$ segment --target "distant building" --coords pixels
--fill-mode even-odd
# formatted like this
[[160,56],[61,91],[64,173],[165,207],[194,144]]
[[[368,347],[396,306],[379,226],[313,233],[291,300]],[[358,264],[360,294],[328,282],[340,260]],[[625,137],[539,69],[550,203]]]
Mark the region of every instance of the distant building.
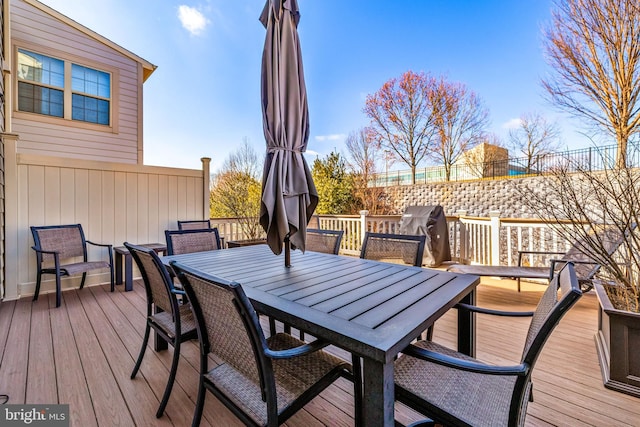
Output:
[[477,179],[509,175],[509,154],[507,149],[499,146],[484,142],[477,145],[471,149],[461,154],[458,159],[454,164],[454,168],[458,169],[457,179]]

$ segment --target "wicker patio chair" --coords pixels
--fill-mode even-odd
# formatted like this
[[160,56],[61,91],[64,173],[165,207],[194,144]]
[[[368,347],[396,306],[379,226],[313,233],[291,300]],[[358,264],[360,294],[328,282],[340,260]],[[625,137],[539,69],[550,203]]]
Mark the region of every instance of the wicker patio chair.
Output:
[[204,229],[211,229],[211,225],[210,220],[177,220],[178,230],[183,230]]
[[[70,224],[72,225],[30,226],[34,242],[32,249],[36,252],[37,275],[35,291],[33,301],[38,299],[43,274],[54,274],[56,282],[56,307],[61,306],[61,277],[82,273],[80,289],[84,288],[87,272],[92,270],[108,268],[110,272],[110,290],[114,292],[114,278],[112,244],[101,244],[86,240],[81,224]],[[105,248],[108,254],[108,261],[88,261],[87,244],[99,247]],[[64,265],[63,261],[71,261]],[[83,261],[77,261],[81,257]]]
[[131,379],[134,379],[141,365],[147,346],[151,329],[155,331],[160,337],[173,347],[173,359],[168,379],[160,405],[156,413],[156,417],[161,417],[168,402],[175,379],[180,355],[180,347],[182,342],[198,338],[194,318],[189,304],[183,304],[179,303],[176,295],[183,295],[184,291],[175,288],[167,270],[154,250],[125,242],[124,244],[130,252],[142,275],[147,297],[147,317],[144,337],[138,358],[131,374]]
[[554,278],[540,300],[535,312],[506,312],[459,304],[458,308],[486,314],[505,316],[532,316],[520,364],[513,366],[495,366],[487,364],[429,341],[422,341],[409,345],[395,363],[395,391],[396,399],[430,418],[437,423],[450,426],[523,426],[526,415],[527,404],[532,398],[531,374],[538,356],[550,334],[563,316],[582,295],[573,264],[569,262]]
[[313,251],[332,254],[338,254],[340,248],[340,244],[344,233],[342,230],[330,230],[312,229],[308,228],[306,231],[306,249]]
[[425,235],[406,235],[375,233],[367,232],[364,239],[361,250],[360,258],[374,260],[389,262],[397,262],[409,264],[421,267],[426,239]]
[[[256,313],[240,284],[227,282],[197,271],[173,261],[171,266],[178,276],[191,302],[197,325],[200,348],[200,375],[198,396],[192,426],[200,425],[206,391],[210,391],[247,426],[279,426],[339,377],[351,375],[348,363],[322,350],[328,344],[318,341],[307,344],[283,332],[265,339]],[[209,365],[209,355],[214,355],[221,363],[211,369]]]
[[173,230],[165,230],[165,234],[167,246],[167,255],[173,255],[221,249],[222,245],[220,239],[217,228],[211,228],[209,229]]
[[[420,267],[422,264],[426,239],[426,235],[405,235],[376,233],[366,232],[359,258],[377,260],[386,262],[405,263]],[[426,336],[426,340],[431,340],[433,335],[433,325],[427,329]]]

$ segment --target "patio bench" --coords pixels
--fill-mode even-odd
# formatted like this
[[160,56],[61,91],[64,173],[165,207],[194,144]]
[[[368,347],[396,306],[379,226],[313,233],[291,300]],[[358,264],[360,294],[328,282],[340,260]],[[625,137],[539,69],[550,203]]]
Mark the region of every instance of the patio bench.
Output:
[[[70,224],[72,225],[30,226],[34,241],[32,249],[36,252],[37,266],[37,280],[33,301],[38,299],[43,274],[54,274],[56,278],[56,307],[61,306],[61,276],[70,276],[82,273],[80,289],[84,288],[87,272],[98,269],[109,268],[110,274],[111,293],[114,291],[114,278],[112,245],[95,243],[85,239],[81,224]],[[107,249],[109,261],[88,261],[87,244],[102,247]],[[71,261],[63,265],[62,261]],[[79,257],[83,259],[78,261]]]

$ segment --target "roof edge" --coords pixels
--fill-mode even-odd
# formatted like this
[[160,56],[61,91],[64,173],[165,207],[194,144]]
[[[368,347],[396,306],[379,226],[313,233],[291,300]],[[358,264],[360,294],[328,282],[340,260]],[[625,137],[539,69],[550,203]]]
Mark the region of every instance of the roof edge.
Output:
[[26,3],[48,14],[94,39],[104,44],[131,59],[141,64],[143,68],[143,83],[154,72],[157,66],[103,36],[52,8],[36,0],[21,0]]

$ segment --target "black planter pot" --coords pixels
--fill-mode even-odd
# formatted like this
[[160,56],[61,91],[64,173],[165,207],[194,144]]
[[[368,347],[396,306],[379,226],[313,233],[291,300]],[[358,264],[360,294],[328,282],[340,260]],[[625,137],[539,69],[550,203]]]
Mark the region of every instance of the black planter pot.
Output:
[[607,388],[638,397],[640,397],[640,313],[634,313],[615,309],[611,303],[603,286],[598,283],[594,283],[599,303],[598,330],[595,339],[604,385]]

